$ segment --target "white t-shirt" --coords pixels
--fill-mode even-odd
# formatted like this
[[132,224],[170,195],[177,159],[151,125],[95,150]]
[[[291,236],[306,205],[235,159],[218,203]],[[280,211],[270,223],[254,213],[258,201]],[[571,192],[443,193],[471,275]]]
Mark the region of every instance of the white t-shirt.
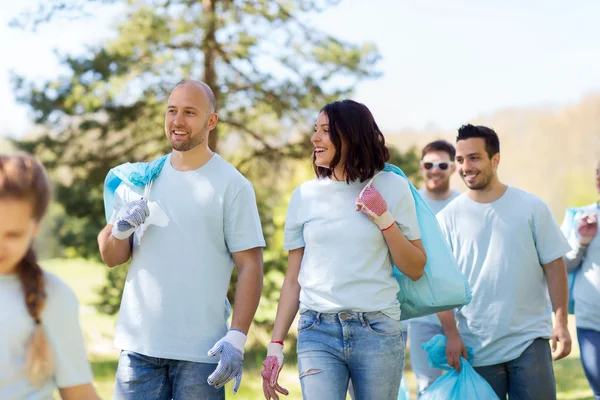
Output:
[[[349,311],[364,312],[381,311],[396,319],[401,318],[397,295],[400,286],[392,275],[392,260],[382,232],[364,213],[355,209],[356,198],[368,182],[338,182],[325,178],[308,181],[296,188],[290,201],[286,218],[284,240],[284,250],[291,250],[305,247],[299,276],[300,291],[300,311],[311,310],[326,313]],[[382,172],[374,181],[375,188],[381,193],[404,235],[410,240],[420,239],[420,233],[414,200],[407,179],[390,172]]]
[[[150,215],[143,226],[136,231],[130,268],[127,275],[114,343],[115,347],[153,357],[197,362],[214,363],[218,361],[207,356],[208,350],[227,332],[230,307],[226,296],[234,264],[231,253],[265,246],[254,191],[250,182],[230,164],[216,154],[205,165],[193,171],[179,171],[173,168],[169,156],[161,172],[152,184],[149,196]],[[122,184],[115,193],[115,211],[110,223],[116,222],[118,211],[123,203],[138,199],[140,195]]]
[[[575,280],[573,291],[573,297],[575,301],[575,307],[576,323],[577,327],[600,331],[600,234],[597,234],[588,245]],[[576,235],[576,230],[582,215],[595,213],[600,220],[600,210],[596,203],[583,207],[583,212],[579,212],[575,217],[573,224],[574,227],[569,238],[569,242],[573,247],[577,246],[578,238]]]
[[[434,213],[437,214],[449,204],[453,200],[461,194],[461,193],[455,190],[451,190],[451,195],[447,198],[443,200],[435,200],[428,197],[426,189],[422,189],[418,191],[422,196],[425,201]],[[436,313],[425,316],[411,319],[409,323],[416,324],[421,323],[435,325],[441,327],[440,321]]]
[[55,371],[54,378],[46,382],[39,388],[32,386],[23,372],[27,350],[27,346],[36,325],[25,307],[24,295],[20,282],[16,274],[0,275],[0,400],[25,400],[50,399],[56,389],[91,383],[93,378],[85,350],[84,341],[79,322],[78,302],[74,292],[60,279],[51,273],[45,273],[45,288],[47,295],[46,306],[41,317],[44,330],[55,358]]
[[571,249],[546,204],[536,196],[514,187],[509,186],[504,194],[496,201],[484,204],[473,201],[465,193],[455,199],[436,216],[463,273],[467,278],[472,289],[471,303],[456,310],[458,329],[466,346],[472,346],[474,353],[473,366],[488,366],[516,359],[537,338],[550,338],[552,330],[551,317],[551,307],[545,275],[542,266],[561,257]]

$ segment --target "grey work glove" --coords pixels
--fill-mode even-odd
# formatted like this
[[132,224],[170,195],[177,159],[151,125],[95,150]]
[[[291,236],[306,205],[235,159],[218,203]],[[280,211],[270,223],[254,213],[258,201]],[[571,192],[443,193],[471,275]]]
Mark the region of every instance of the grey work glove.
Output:
[[232,329],[208,351],[208,356],[213,357],[220,356],[220,360],[214,372],[207,379],[208,384],[218,389],[225,385],[231,379],[235,378],[233,389],[233,393],[236,394],[240,385],[242,377],[242,367],[243,363],[244,347],[247,337],[243,332]]
[[136,229],[144,223],[150,212],[146,200],[143,199],[137,200],[124,204],[118,214],[119,218],[117,222],[113,225],[111,233],[117,240],[124,240],[129,238],[134,233]]

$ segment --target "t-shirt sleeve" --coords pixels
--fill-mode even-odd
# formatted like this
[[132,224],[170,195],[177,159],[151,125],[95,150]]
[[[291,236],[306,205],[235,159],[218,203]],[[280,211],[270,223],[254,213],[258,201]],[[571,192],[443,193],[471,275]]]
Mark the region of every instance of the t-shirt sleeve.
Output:
[[399,177],[398,182],[398,189],[400,193],[398,200],[392,207],[388,204],[389,211],[391,212],[403,234],[410,240],[416,240],[421,238],[421,234],[417,216],[415,201],[408,182],[405,178]]
[[79,303],[73,291],[63,282],[55,276],[47,275],[46,287],[48,295],[47,306],[42,316],[43,326],[49,342],[53,350],[55,361],[55,382],[57,387],[62,388],[91,383],[93,379],[91,368],[86,353],[84,340],[79,321]]
[[454,253],[454,249],[452,241],[452,238],[449,226],[447,213],[446,208],[439,212],[436,216],[442,235],[453,253]]
[[265,243],[254,190],[251,183],[245,179],[239,189],[229,202],[224,215],[224,225],[225,241],[230,252],[237,252],[259,247],[265,247]]
[[284,250],[292,250],[305,247],[305,243],[303,233],[303,228],[304,222],[301,217],[302,216],[301,201],[301,187],[298,187],[293,193],[290,200],[286,216],[284,232]]
[[537,206],[534,215],[534,239],[539,260],[542,265],[544,265],[562,257],[571,250],[571,247],[550,211],[549,207],[542,201],[540,200]]

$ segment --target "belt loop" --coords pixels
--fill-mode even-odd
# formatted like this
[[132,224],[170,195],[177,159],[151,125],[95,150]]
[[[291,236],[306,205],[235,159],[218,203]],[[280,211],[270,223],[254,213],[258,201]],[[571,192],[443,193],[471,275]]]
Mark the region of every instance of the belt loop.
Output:
[[317,311],[316,320],[317,325],[321,324],[320,323],[321,314],[322,313],[318,312]]
[[364,317],[365,313],[361,312],[359,314],[359,318],[362,325],[362,326],[366,326],[366,321]]

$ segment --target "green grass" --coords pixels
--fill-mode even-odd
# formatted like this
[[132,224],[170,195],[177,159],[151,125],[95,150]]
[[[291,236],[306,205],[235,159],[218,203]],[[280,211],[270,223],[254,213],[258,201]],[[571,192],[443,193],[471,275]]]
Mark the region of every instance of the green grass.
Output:
[[[97,313],[93,305],[98,300],[97,289],[105,280],[106,268],[101,264],[84,260],[61,260],[43,261],[44,268],[60,276],[73,288],[81,303],[80,311],[82,327],[94,375],[94,383],[101,398],[107,400],[112,399],[115,372],[118,358],[118,351],[112,348],[112,338],[114,333],[116,318]],[[554,364],[555,374],[557,382],[558,398],[562,400],[594,400],[582,369],[579,357],[579,349],[575,338],[574,348],[570,356]],[[237,395],[233,397],[231,382],[226,387],[226,395],[227,399],[250,400],[263,398],[260,374],[263,351],[246,353],[243,380]],[[286,361],[278,382],[291,392],[289,396],[280,396],[281,399],[291,400],[302,399],[296,364]],[[409,358],[404,373],[413,399],[416,399],[416,380],[411,368]],[[575,335],[574,322],[571,318],[570,323],[570,332]],[[254,340],[250,336],[249,343]]]

